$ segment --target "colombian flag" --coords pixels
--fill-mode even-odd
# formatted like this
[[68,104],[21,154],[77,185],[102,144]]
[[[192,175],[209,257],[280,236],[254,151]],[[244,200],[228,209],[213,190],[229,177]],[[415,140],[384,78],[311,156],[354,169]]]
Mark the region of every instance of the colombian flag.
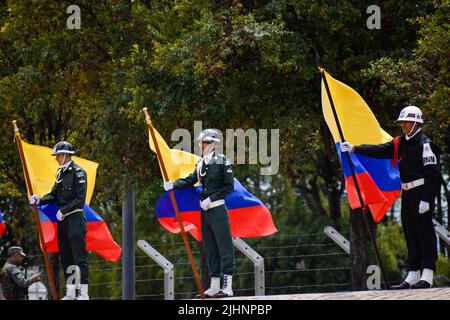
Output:
[[[225,201],[228,209],[232,235],[234,237],[260,237],[274,234],[277,230],[275,226],[270,212],[266,206],[256,197],[247,191],[236,178],[234,180],[234,192],[226,197]],[[185,231],[190,233],[196,240],[201,241],[201,222],[199,201],[200,199],[201,186],[197,185],[189,188],[173,190],[178,206]],[[194,171],[196,164],[201,158],[193,154],[179,150],[174,149],[170,149],[159,133],[154,129],[155,135],[166,170],[170,181],[174,181],[178,179],[186,176]],[[170,198],[169,192],[165,192],[158,201],[156,207],[156,213],[158,220],[163,227],[170,232],[175,233],[180,233],[180,228]],[[152,139],[149,132],[150,149],[155,151]]]
[[[83,209],[87,220],[87,234],[86,239],[88,251],[94,251],[105,259],[111,261],[118,261],[121,255],[121,248],[113,239],[107,226],[103,219],[93,210],[89,206],[95,184],[98,163],[77,157],[72,157],[72,160],[83,168],[88,176],[87,181],[87,189],[86,202]],[[55,181],[55,176],[58,166],[54,156],[50,156],[53,150],[47,147],[29,144],[19,139],[23,149],[25,160],[25,164],[28,170],[32,187],[34,193],[41,197],[49,192],[53,186]],[[37,206],[44,237],[44,242],[48,252],[58,252],[57,227],[58,226],[56,216],[58,209],[56,203],[52,203],[47,205],[39,205]]]
[[0,238],[1,238],[6,229],[6,225],[3,223],[2,218],[2,213],[0,209]]
[[[329,90],[329,95],[322,77],[322,109],[325,120],[333,136],[345,176],[345,182],[349,202],[352,209],[360,208],[361,206],[351,173],[346,154],[341,154],[340,147],[341,139],[331,105],[330,98],[332,99],[344,138],[353,145],[368,144],[379,144],[391,141],[392,137],[381,128],[377,120],[366,103],[358,93],[350,87],[330,76],[327,72],[323,70],[323,76],[326,80]],[[350,152],[350,161],[352,162],[356,177],[362,196],[364,205],[368,205],[375,221],[379,222],[398,197],[401,190],[401,183],[398,166],[394,167],[389,159],[377,159]]]

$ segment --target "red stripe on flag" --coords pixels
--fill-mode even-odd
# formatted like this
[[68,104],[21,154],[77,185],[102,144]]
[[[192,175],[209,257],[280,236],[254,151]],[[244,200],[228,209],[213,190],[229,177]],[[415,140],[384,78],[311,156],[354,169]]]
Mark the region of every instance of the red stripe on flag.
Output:
[[[373,217],[376,222],[379,222],[384,216],[389,207],[391,207],[400,193],[400,190],[388,191],[381,191],[368,173],[364,172],[356,175],[357,181],[360,189],[364,204],[368,205]],[[353,181],[353,177],[351,176],[345,179],[347,193],[349,202],[352,209],[356,209],[361,207],[359,198]]]
[[[185,231],[191,234],[197,241],[201,241],[201,226],[200,211],[188,211],[186,212],[180,212],[180,215]],[[158,220],[163,227],[168,231],[172,233],[180,233],[181,231],[177,219],[174,217],[166,217],[162,218],[158,218]]]
[[103,221],[99,221],[95,222],[87,222],[87,233],[86,237],[87,249],[89,251],[93,251],[102,256],[105,260],[112,261],[118,261],[121,255],[122,251],[121,247],[115,242],[105,222]]
[[369,207],[375,222],[379,222],[385,215],[387,211],[394,203],[400,194],[401,190],[396,190],[392,191],[382,191],[383,195],[387,198],[387,202],[381,203],[369,204]]
[[[386,197],[385,197],[371,177],[367,172],[363,172],[365,173],[355,174],[362,197],[365,205],[369,204],[383,202],[387,201]],[[355,187],[353,177],[349,175],[345,180],[348,197],[349,202],[352,209],[360,208],[361,205],[358,194]]]
[[[95,222],[88,222],[87,225],[87,235],[86,235],[87,251],[94,251],[108,261],[118,261],[121,255],[122,250],[112,237],[106,224],[104,221],[99,221]],[[57,230],[57,223],[47,221],[45,222],[41,222],[42,229],[46,246],[48,252],[52,253],[59,252]]]
[[52,253],[59,252],[58,246],[57,227],[57,223],[49,221],[44,221],[46,222],[41,222],[41,226],[45,244],[47,249],[47,252]]
[[[245,238],[266,236],[274,234],[277,230],[275,226],[271,215],[267,207],[258,205],[249,207],[228,210],[229,214],[232,236]],[[196,240],[201,241],[201,224],[200,211],[189,211],[180,213],[185,231],[190,233]],[[158,218],[158,220],[163,227],[168,231],[174,233],[179,233],[180,231],[179,225],[175,217],[165,217],[163,218]]]
[[1,238],[3,234],[6,230],[6,225],[4,223],[0,223],[0,236]]

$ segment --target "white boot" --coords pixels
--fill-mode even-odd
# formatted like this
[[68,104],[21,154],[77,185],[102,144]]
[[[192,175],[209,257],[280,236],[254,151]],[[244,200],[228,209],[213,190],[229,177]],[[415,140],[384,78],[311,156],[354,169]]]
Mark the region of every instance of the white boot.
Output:
[[433,270],[425,268],[424,267],[420,280],[426,281],[428,283],[432,286],[433,284],[433,274],[434,274]]
[[210,289],[209,287],[204,293],[206,298],[210,298],[215,297],[215,295],[219,293],[220,289],[220,278],[218,277],[211,277]]
[[76,286],[71,284],[69,285],[70,284],[66,285],[66,291],[65,296],[60,300],[76,300]]
[[81,287],[79,295],[77,296],[77,300],[89,300],[88,291],[88,284],[81,284]]
[[417,271],[409,271],[406,279],[404,280],[411,285],[413,285],[417,283],[420,279],[420,270],[415,270]]
[[225,274],[224,276],[222,288],[218,294],[217,295],[218,298],[226,297],[230,297],[233,296],[232,285],[232,275],[227,275]]

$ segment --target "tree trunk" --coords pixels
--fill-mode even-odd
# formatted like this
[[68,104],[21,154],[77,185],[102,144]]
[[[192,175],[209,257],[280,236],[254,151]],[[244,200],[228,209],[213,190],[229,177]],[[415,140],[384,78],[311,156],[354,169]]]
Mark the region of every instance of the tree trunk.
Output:
[[320,167],[319,170],[319,174],[324,178],[327,190],[326,191],[328,203],[329,213],[334,222],[338,222],[341,217],[340,198],[341,200],[342,192],[339,187],[339,175],[336,169],[340,166],[336,162],[336,150],[333,148],[335,145],[328,128],[324,124],[321,127],[321,135],[324,148],[323,149],[323,154],[319,157],[318,162]]
[[327,195],[328,203],[329,207],[330,215],[334,222],[338,222],[339,221],[341,217],[340,200],[341,195],[339,191],[340,190],[330,190]]
[[358,209],[356,210],[352,210],[350,214],[350,250],[351,272],[352,290],[356,291],[363,290],[367,290],[367,275],[366,273],[368,265],[368,232],[364,220],[362,211]]

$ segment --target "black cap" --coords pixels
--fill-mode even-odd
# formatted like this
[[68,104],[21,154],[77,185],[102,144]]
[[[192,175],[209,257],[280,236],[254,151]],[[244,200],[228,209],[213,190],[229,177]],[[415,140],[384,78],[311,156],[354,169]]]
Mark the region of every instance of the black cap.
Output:
[[59,154],[67,154],[71,155],[75,154],[75,152],[73,146],[69,142],[65,141],[59,141],[54,147],[52,151],[52,155],[55,156]]

